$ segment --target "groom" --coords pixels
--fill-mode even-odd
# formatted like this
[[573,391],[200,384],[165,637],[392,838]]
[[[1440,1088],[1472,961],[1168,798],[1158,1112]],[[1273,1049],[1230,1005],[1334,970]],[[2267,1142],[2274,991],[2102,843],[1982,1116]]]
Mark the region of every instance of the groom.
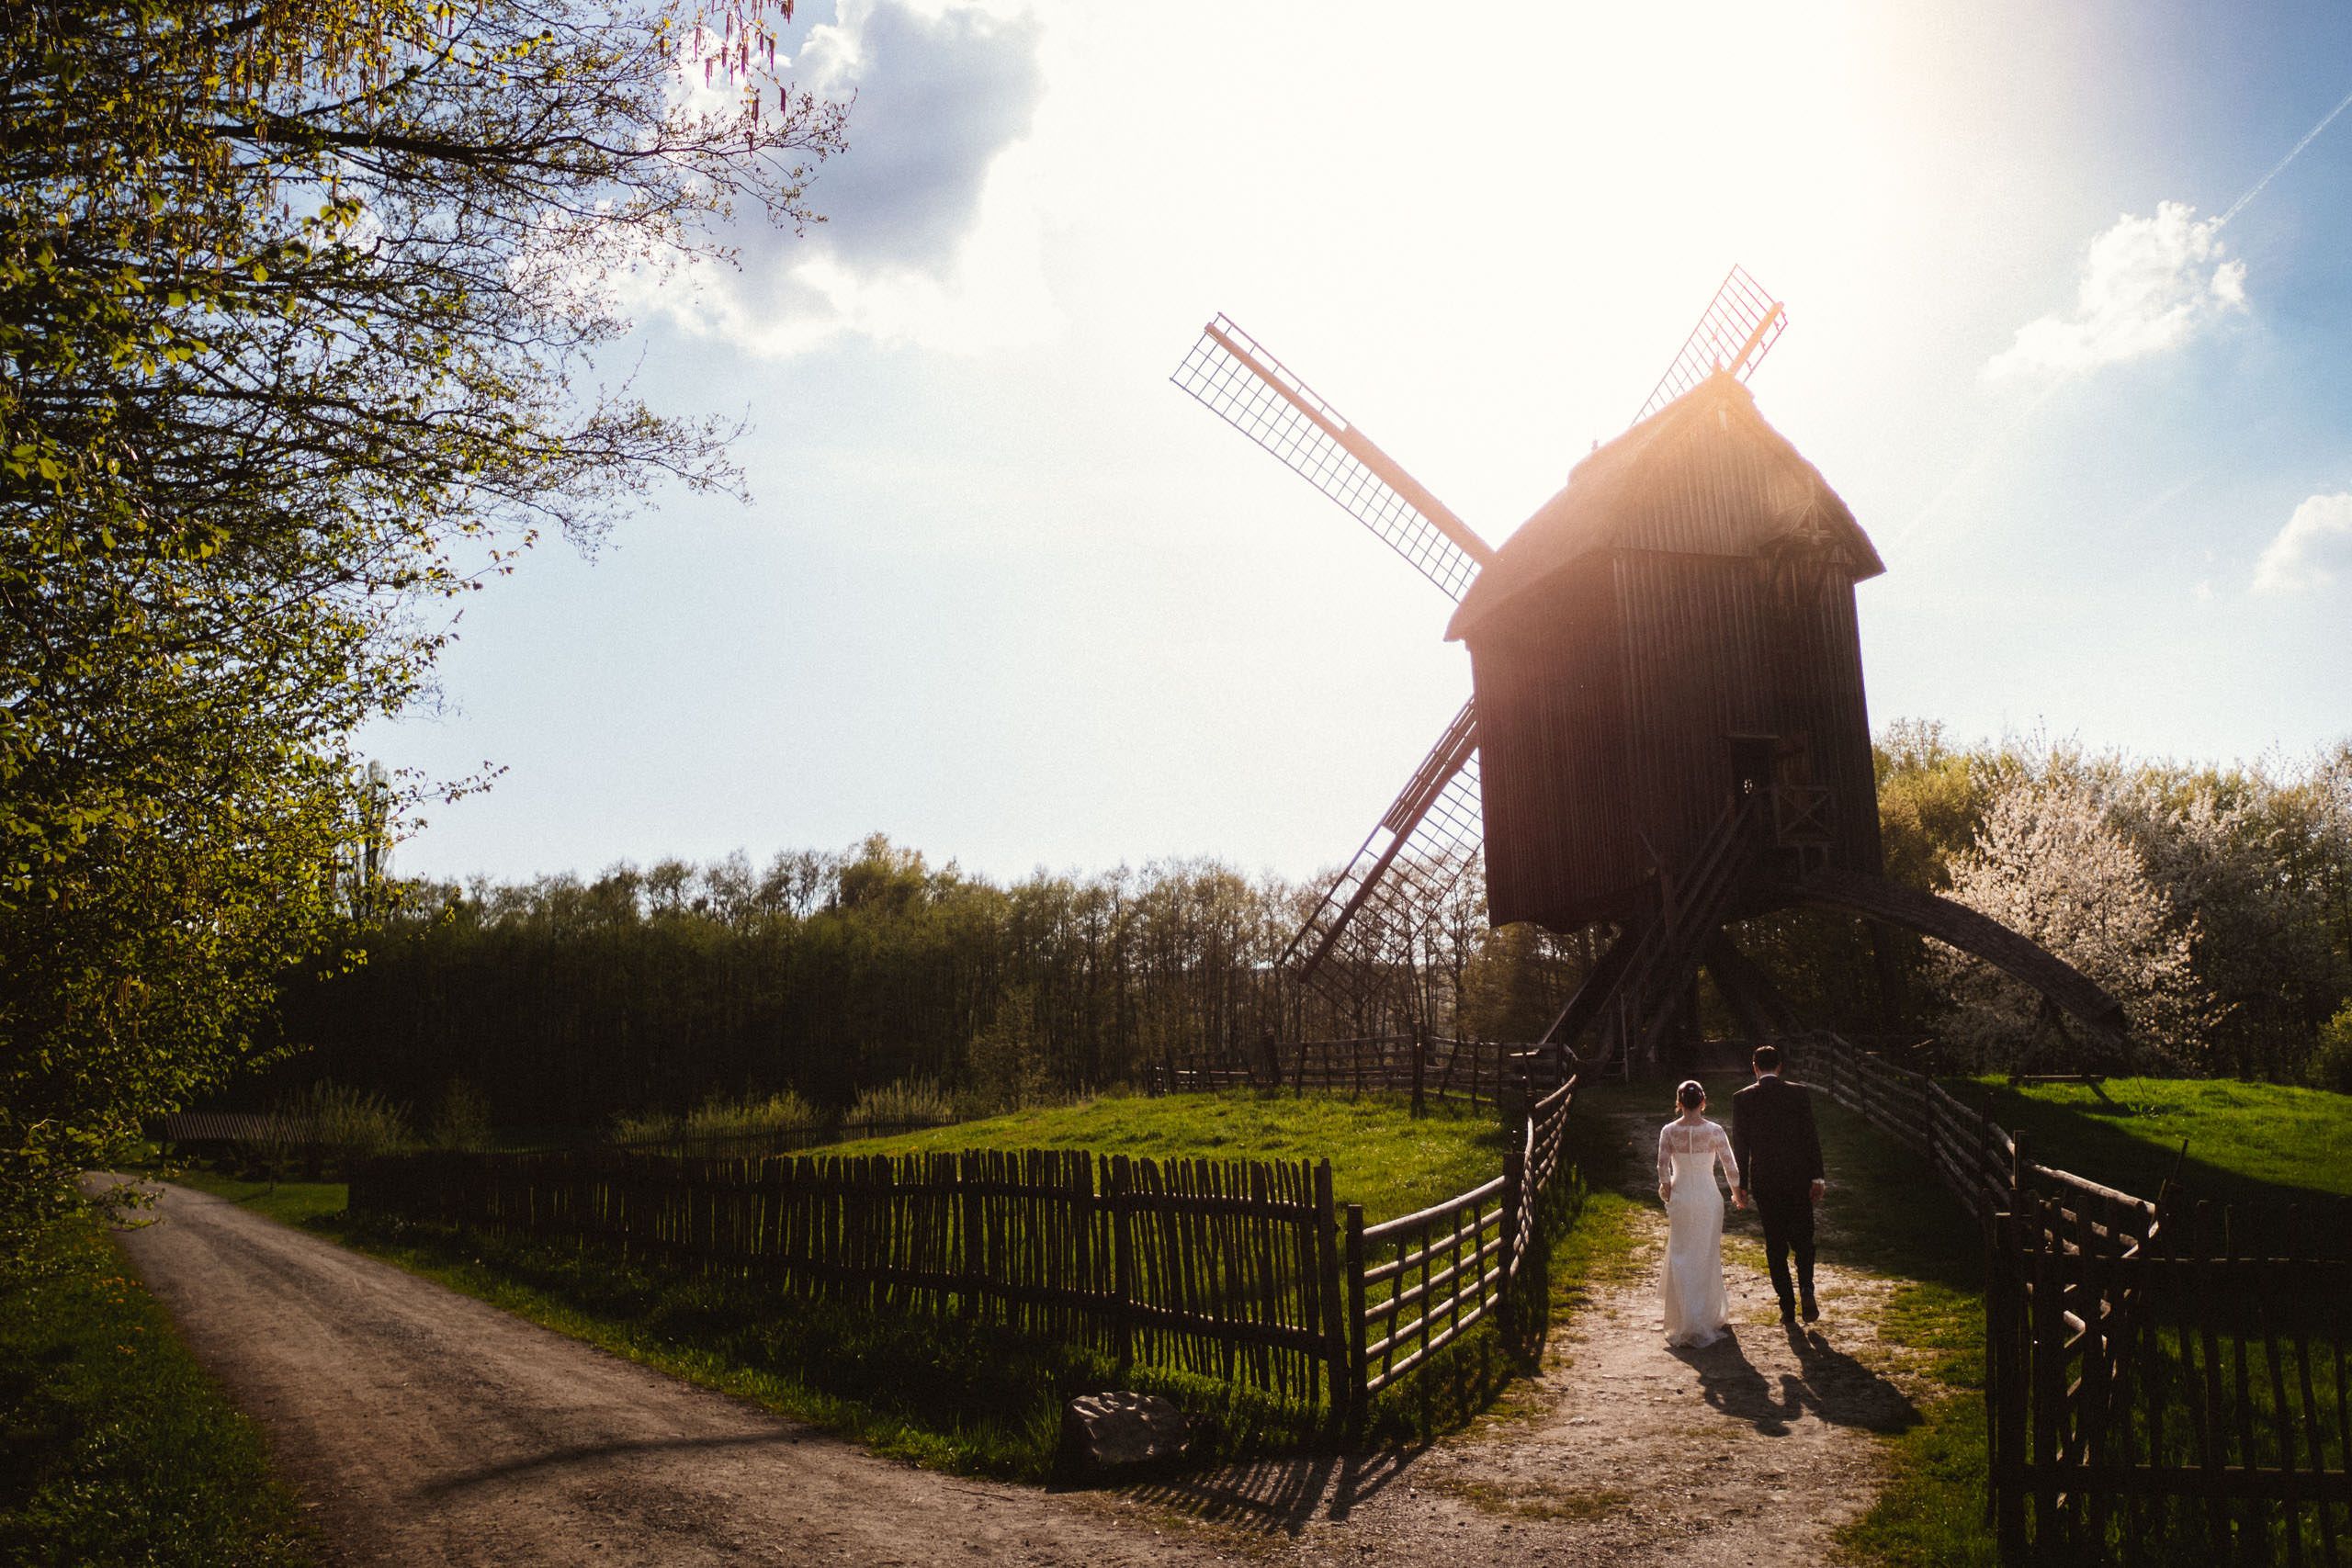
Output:
[[[1825,1190],[1824,1165],[1808,1090],[1785,1083],[1780,1076],[1780,1052],[1765,1043],[1752,1053],[1756,1081],[1733,1097],[1731,1138],[1735,1160],[1744,1185],[1734,1190],[1735,1202],[1746,1208],[1752,1195],[1763,1229],[1769,1267],[1784,1325],[1794,1323],[1800,1299],[1804,1321],[1812,1324],[1820,1316],[1814,1291],[1815,1209]],[[1792,1293],[1789,1265],[1791,1251],[1795,1254],[1796,1289]]]

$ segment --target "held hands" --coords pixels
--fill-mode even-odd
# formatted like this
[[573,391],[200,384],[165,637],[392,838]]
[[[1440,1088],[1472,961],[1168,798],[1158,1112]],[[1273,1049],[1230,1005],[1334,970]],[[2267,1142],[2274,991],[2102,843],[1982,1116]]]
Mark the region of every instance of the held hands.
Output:
[[1826,1180],[1815,1178],[1810,1186],[1810,1201],[1816,1204],[1821,1201],[1826,1191]]
[[1749,1205],[1747,1190],[1743,1186],[1734,1186],[1733,1196],[1736,1208],[1745,1211]]

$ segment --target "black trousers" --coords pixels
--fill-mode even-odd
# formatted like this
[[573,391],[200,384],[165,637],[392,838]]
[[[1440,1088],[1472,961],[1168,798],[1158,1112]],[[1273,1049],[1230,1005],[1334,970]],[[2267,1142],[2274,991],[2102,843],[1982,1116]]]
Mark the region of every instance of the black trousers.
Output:
[[[1791,1309],[1799,1294],[1809,1301],[1813,1296],[1815,1251],[1815,1213],[1808,1185],[1769,1190],[1756,1190],[1752,1194],[1762,1227],[1770,1278],[1783,1311]],[[1790,1268],[1792,1252],[1795,1262],[1795,1291],[1792,1294]]]

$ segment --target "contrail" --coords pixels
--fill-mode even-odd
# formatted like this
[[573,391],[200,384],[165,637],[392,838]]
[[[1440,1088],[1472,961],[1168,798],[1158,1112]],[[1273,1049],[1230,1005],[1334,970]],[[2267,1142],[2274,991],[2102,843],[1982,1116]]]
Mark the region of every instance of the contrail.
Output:
[[2220,217],[2216,228],[2225,225],[2254,199],[2339,116],[2348,107],[2352,107],[2352,95],[2347,95],[2324,117],[2274,166],[2245,192]]

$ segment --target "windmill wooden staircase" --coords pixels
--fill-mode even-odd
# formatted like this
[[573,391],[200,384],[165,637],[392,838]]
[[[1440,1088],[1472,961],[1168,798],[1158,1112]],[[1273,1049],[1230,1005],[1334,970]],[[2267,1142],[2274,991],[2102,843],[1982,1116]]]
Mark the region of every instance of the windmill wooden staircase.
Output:
[[[1759,795],[1743,795],[1733,800],[1703,843],[1690,873],[1678,881],[1660,876],[1655,908],[1627,926],[1544,1036],[1543,1043],[1624,1077],[1637,1063],[1646,1065],[1657,1038],[1688,992],[1689,983],[1760,853],[1757,827]],[[1576,1040],[1594,1027],[1601,1031],[1601,1047],[1592,1055],[1576,1051]]]

